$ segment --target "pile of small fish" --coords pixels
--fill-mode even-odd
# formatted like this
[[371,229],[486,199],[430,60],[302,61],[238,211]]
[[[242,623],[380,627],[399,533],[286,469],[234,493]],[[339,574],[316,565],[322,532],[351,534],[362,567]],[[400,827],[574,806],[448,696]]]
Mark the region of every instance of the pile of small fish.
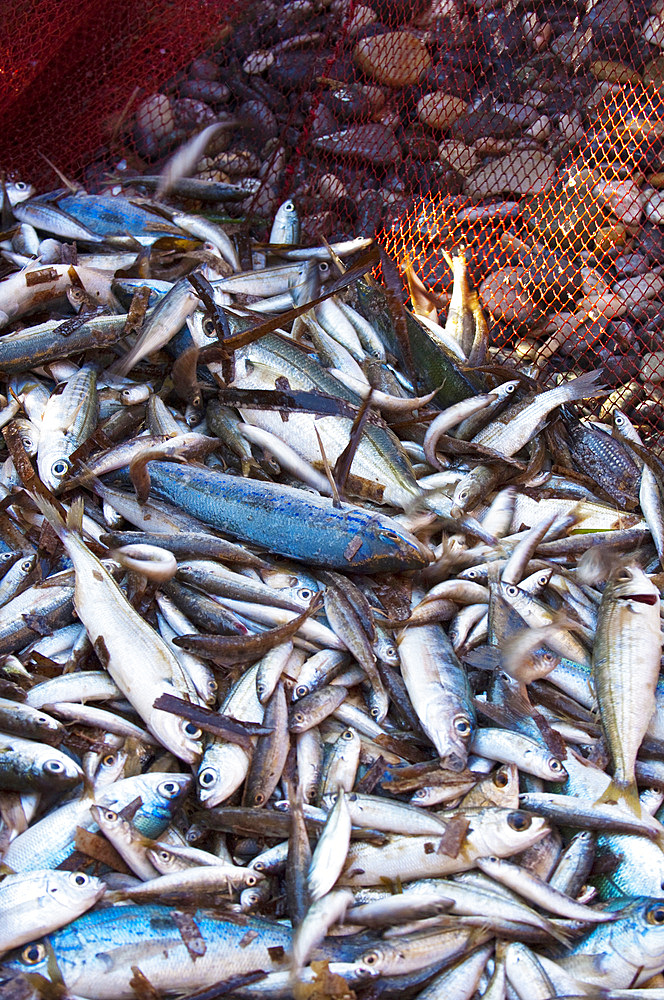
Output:
[[267,246],[233,239],[218,224],[168,203],[65,191],[40,196],[20,181],[4,185],[5,210],[14,216],[0,249],[9,273],[0,281],[3,462],[0,479],[0,839],[4,877],[0,883],[0,997],[153,1000],[157,997],[434,998],[662,997],[664,984],[664,685],[661,681],[662,466],[623,411],[601,426],[579,407],[606,394],[601,370],[542,384],[497,362],[478,295],[469,287],[462,256],[449,257],[455,284],[444,324],[410,273],[413,309],[403,307],[383,257],[384,286],[368,276],[380,256],[366,239],[302,249],[295,203],[279,206]]

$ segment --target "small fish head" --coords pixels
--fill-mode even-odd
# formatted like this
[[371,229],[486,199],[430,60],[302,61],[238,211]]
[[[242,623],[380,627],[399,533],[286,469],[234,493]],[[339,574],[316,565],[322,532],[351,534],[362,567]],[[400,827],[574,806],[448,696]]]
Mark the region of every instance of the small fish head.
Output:
[[399,660],[397,647],[392,637],[382,629],[376,628],[376,639],[373,646],[374,651],[378,659],[392,667],[397,668],[399,665]]
[[22,180],[11,181],[6,183],[5,188],[10,205],[14,206],[27,200],[33,196],[36,190],[34,186]]
[[58,756],[48,757],[41,763],[41,767],[42,777],[47,780],[51,780],[56,786],[69,785],[77,783],[82,780],[83,776],[82,768],[64,754],[60,753]]
[[36,555],[29,555],[21,560],[18,565],[18,569],[22,577],[27,577],[34,568],[36,563]]
[[483,856],[508,857],[535,844],[550,831],[545,819],[520,809],[510,810],[495,807],[481,810],[477,820],[472,820],[467,837],[475,841],[475,833],[480,837]]
[[112,830],[121,825],[123,821],[121,817],[111,808],[101,805],[92,805],[90,809],[91,814],[96,822],[102,830]]
[[202,754],[202,732],[195,723],[163,711],[153,710],[149,720],[150,729],[160,742],[176,756],[187,764],[197,764]]
[[83,872],[74,871],[67,874],[64,879],[50,880],[47,889],[49,896],[56,899],[61,905],[78,913],[92,905],[103,895],[106,885],[101,879],[89,876]]
[[154,848],[148,848],[146,854],[149,860],[160,874],[163,875],[182,870],[185,866],[182,861],[183,860],[164,846],[160,845]]
[[396,523],[392,523],[389,527],[380,526],[377,532],[377,540],[381,548],[388,548],[392,551],[387,552],[387,559],[402,562],[401,569],[412,568],[422,568],[432,561],[433,555],[430,549],[417,539],[415,535],[402,528]]
[[207,749],[196,775],[198,799],[206,808],[212,808],[224,801],[241,785],[247,773],[248,757],[240,747],[229,743],[220,744],[212,743]]
[[262,896],[262,891],[254,886],[243,889],[240,895],[240,907],[243,912],[251,910],[260,903]]
[[[634,976],[628,985],[640,985],[652,975],[654,971],[659,971],[664,963],[664,899],[655,897],[637,897],[632,899],[625,905],[624,900],[615,900],[608,905],[608,909],[617,911],[617,918],[614,924],[606,925],[605,935],[610,936],[610,948],[613,952],[612,965],[627,966],[634,971]],[[595,940],[602,942],[602,950],[608,950],[605,936],[600,934],[598,928],[585,939],[586,948],[590,948]]]
[[[145,836],[153,838],[159,835],[168,824],[178,804],[191,787],[192,779],[190,775],[175,773],[161,773],[151,772],[138,776],[139,780],[133,783],[129,802],[140,796],[142,804],[134,816],[132,821],[137,830]],[[114,810],[121,810],[127,804],[127,800],[118,802],[113,794],[113,785],[101,797],[102,803]],[[126,783],[134,779],[124,779]]]
[[[634,954],[634,964],[638,965],[638,955],[642,956],[641,963],[644,964],[643,955],[649,956],[653,961],[648,964],[651,969],[655,964],[659,969],[664,962],[664,899],[656,898],[646,899],[638,908],[634,916],[634,926],[638,936],[638,944]],[[620,949],[625,956],[632,953]]]
[[438,741],[437,749],[441,762],[441,766],[451,771],[460,772],[466,767],[469,746],[475,726],[475,721],[470,714],[464,711],[459,711],[451,718],[444,742]]
[[133,385],[124,387],[120,392],[120,400],[123,406],[131,406],[146,402],[151,394],[151,389],[148,385],[142,384],[135,384]]
[[49,465],[39,469],[41,479],[45,486],[53,492],[58,492],[71,469],[71,464],[67,456],[57,456]]
[[39,974],[50,983],[49,964],[49,953],[44,939],[35,941],[23,946],[20,950],[13,952],[3,961],[3,965],[25,974]]
[[636,612],[640,611],[639,604],[645,613],[647,608],[660,607],[660,597],[659,590],[646,574],[638,567],[634,565],[619,565],[613,571],[605,592],[606,596],[619,601],[625,600],[630,602],[631,609]]
[[458,518],[476,507],[481,497],[481,486],[471,478],[469,474],[460,481],[455,488],[453,496],[453,504],[450,512],[452,517]]
[[558,757],[551,755],[547,761],[548,768],[552,776],[550,780],[558,782],[564,782],[568,779],[568,774],[564,766]]
[[518,809],[519,777],[517,764],[509,763],[500,766],[490,777],[487,783],[487,797],[493,804],[502,808]]

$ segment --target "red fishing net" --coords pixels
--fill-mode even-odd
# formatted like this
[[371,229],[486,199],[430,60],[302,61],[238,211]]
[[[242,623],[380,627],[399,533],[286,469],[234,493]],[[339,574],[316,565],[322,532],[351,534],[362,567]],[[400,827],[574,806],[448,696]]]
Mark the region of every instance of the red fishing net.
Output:
[[203,125],[222,116],[237,118],[236,128],[224,131],[199,165],[199,177],[224,181],[252,181],[242,205],[217,205],[216,214],[247,218],[262,236],[283,197],[294,196],[303,217],[304,240],[378,234],[402,272],[410,264],[444,317],[453,279],[444,254],[464,250],[490,326],[495,361],[517,363],[545,381],[557,373],[604,367],[614,391],[600,412],[622,404],[650,438],[661,425],[664,375],[664,190],[663,5],[631,0],[363,0],[289,0],[283,4],[214,0],[155,0],[151,3],[27,1],[5,6],[0,14],[4,40],[0,80],[0,165],[47,189],[58,182],[40,153],[92,190],[127,172],[156,174],[171,151]]

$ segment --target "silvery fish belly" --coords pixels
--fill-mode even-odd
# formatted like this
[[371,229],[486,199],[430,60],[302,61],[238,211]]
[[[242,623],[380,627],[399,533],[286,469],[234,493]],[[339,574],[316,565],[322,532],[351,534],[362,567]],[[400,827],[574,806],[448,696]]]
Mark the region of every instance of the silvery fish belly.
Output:
[[[286,377],[292,388],[319,391],[347,401],[359,408],[362,400],[302,350],[285,339],[268,335],[258,342],[238,352],[234,385],[238,388],[253,388],[274,389],[277,377]],[[366,481],[369,498],[400,507],[405,507],[420,495],[409,460],[395,435],[386,426],[366,425],[351,467],[351,476]],[[278,412],[243,408],[242,414],[247,421],[270,431],[285,441],[299,454],[317,468],[324,468],[317,431],[320,436],[327,460],[331,467],[348,444],[353,421],[347,417],[318,416],[302,413],[291,414],[285,423]],[[354,491],[349,481],[349,491],[361,494],[362,484]]]

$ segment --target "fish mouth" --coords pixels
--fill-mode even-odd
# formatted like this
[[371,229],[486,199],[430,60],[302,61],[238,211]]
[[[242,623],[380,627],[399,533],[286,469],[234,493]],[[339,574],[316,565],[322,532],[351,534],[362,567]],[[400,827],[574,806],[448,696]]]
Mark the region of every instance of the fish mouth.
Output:
[[444,768],[454,772],[462,772],[466,766],[467,760],[467,752],[465,755],[456,751],[452,751],[440,758],[441,764]]
[[637,602],[649,606],[655,606],[660,600],[659,595],[653,594],[632,594],[630,595],[626,595],[621,599]]

